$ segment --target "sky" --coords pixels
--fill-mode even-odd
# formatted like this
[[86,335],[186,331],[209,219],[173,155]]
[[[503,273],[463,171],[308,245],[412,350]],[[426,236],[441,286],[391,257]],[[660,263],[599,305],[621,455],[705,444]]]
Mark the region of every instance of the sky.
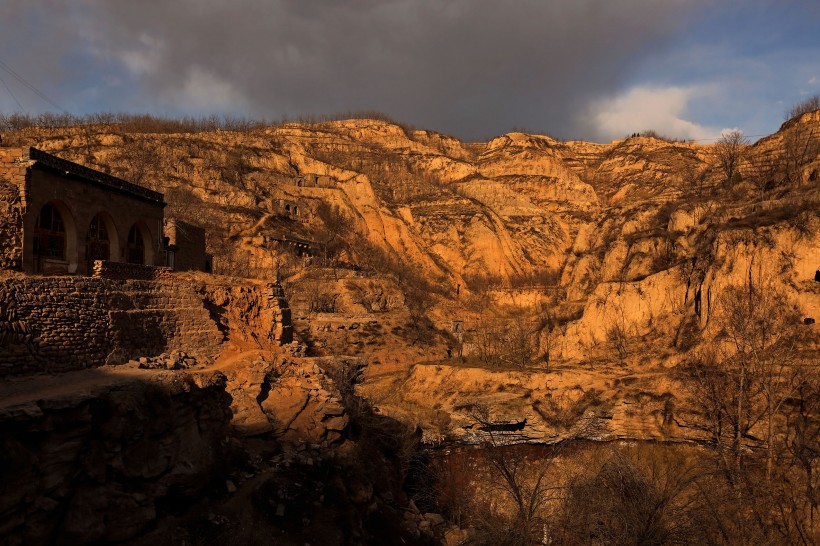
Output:
[[670,137],[708,141],[718,138],[723,130],[736,128],[755,138],[777,131],[789,106],[820,92],[820,0],[139,0],[0,0],[0,112],[121,112],[179,116],[221,115],[276,120],[376,110],[404,123],[470,140],[483,140],[514,130],[544,133],[561,139],[605,142],[649,129]]

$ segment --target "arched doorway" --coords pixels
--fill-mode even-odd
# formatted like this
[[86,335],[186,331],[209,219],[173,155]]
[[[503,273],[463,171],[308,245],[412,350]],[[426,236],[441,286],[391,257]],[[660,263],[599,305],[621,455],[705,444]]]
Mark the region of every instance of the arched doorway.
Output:
[[33,243],[33,254],[34,260],[33,269],[35,273],[72,273],[76,271],[77,264],[76,247],[76,227],[69,211],[61,202],[50,202],[43,205],[35,221]]
[[129,231],[126,247],[126,263],[145,265],[145,243],[142,231],[135,223]]
[[100,211],[92,220],[89,226],[86,238],[86,251],[87,273],[91,275],[93,268],[93,262],[96,260],[110,260],[117,261],[119,244],[118,238],[115,226],[110,216],[106,213]]

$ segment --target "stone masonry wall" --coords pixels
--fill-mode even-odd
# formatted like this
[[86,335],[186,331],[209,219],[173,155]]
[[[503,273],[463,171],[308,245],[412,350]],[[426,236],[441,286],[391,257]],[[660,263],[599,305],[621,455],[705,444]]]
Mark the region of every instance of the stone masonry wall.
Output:
[[0,280],[0,377],[46,372],[60,372],[95,367],[107,364],[120,364],[141,356],[155,356],[174,348],[202,358],[215,358],[224,337],[200,298],[189,284],[130,280],[122,281],[81,277],[15,277]]
[[92,273],[93,277],[114,280],[160,280],[170,278],[171,269],[167,267],[152,266],[100,260],[95,260]]
[[25,182],[26,165],[15,161],[22,156],[22,149],[0,148],[0,269],[10,269],[19,270],[22,265],[22,237],[24,204],[21,199],[21,187]]

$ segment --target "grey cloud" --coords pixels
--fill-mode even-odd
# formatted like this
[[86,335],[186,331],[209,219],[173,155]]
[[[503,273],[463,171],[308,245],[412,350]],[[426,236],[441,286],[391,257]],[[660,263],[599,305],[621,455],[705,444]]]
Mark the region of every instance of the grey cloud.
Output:
[[[24,44],[35,11],[43,38],[27,50],[17,48],[22,58],[47,61],[65,88],[80,89],[88,83],[73,81],[66,68],[79,57],[98,64],[100,70],[131,75],[130,91],[101,96],[98,110],[134,110],[134,105],[146,105],[158,112],[196,113],[209,107],[207,89],[192,99],[191,84],[215,85],[213,109],[269,118],[360,110],[380,110],[409,123],[470,138],[482,138],[520,126],[568,137],[591,136],[581,114],[590,100],[619,90],[645,53],[662,46],[711,0],[575,0],[570,2],[543,0],[245,0],[227,2],[212,0],[139,1],[127,0],[53,0],[46,9],[30,9],[20,0],[11,0],[19,28],[17,39]],[[77,77],[90,78],[94,67],[87,67]],[[0,48],[15,37],[4,33]],[[102,83],[107,74],[95,74]],[[126,66],[141,68],[128,73]]]

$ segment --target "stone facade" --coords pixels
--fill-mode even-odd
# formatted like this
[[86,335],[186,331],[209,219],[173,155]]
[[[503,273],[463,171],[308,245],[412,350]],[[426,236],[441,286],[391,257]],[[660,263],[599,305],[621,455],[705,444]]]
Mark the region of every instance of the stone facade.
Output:
[[165,236],[167,240],[168,256],[168,264],[174,271],[210,271],[210,266],[208,256],[206,252],[206,236],[205,229],[177,219],[165,219]]
[[294,179],[294,184],[299,187],[314,188],[336,188],[337,184],[336,179],[328,175],[308,174],[303,174]]
[[20,163],[20,150],[0,148],[0,269],[21,269],[22,263],[23,215],[24,208],[22,187],[24,187],[26,168],[24,164]]
[[121,363],[140,356],[153,356],[175,349],[182,350],[202,358],[214,358],[218,353],[223,336],[203,302],[190,285],[144,281],[118,281],[81,277],[23,277],[0,280],[0,377],[45,372],[53,373]]
[[35,149],[4,149],[0,155],[0,230],[4,236],[0,254],[0,266],[6,269],[17,269],[29,273],[56,274],[90,274],[93,260],[100,259],[116,262],[142,263],[148,265],[165,265],[165,255],[162,237],[163,210],[165,205],[161,194]]

